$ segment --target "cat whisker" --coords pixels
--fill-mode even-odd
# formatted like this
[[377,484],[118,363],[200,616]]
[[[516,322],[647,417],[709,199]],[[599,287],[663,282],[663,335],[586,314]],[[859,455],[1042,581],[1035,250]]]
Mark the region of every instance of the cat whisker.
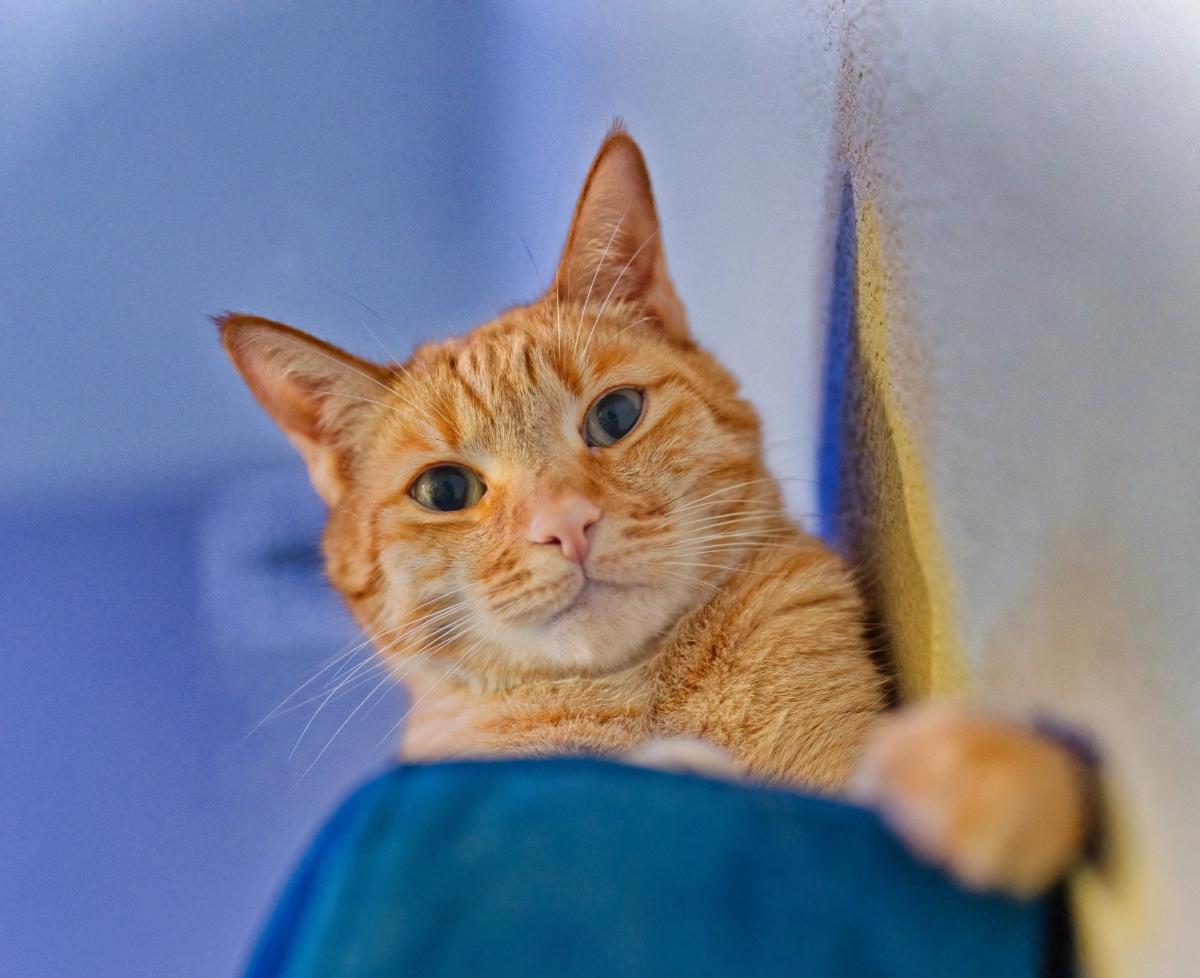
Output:
[[[329,286],[334,292],[353,302],[367,312],[374,316],[381,326],[388,326],[379,313],[365,302],[352,294],[340,288]],[[374,340],[387,358],[389,362],[399,363],[400,359],[384,344],[382,340],[363,318],[356,314],[355,318]]]
[[695,576],[682,573],[675,571],[667,571],[660,568],[657,573],[665,577],[690,583],[702,585],[727,596],[731,596],[729,591],[722,587],[714,583]]
[[436,634],[429,636],[425,642],[415,650],[406,654],[403,668],[395,669],[390,661],[386,660],[382,662],[383,667],[389,669],[398,683],[402,681],[419,665],[470,632],[473,626],[468,617],[464,616],[451,623]]
[[[301,775],[301,781],[325,753],[336,738],[362,708],[380,689],[389,684],[393,687],[400,684],[406,675],[421,662],[430,658],[457,638],[469,631],[469,625],[459,621],[460,628],[449,635],[442,641],[429,643],[406,663],[407,668],[398,673],[394,672],[386,660],[382,661],[370,671],[370,675],[362,677],[352,685],[360,686],[371,680],[382,670],[385,674],[341,723]],[[323,703],[318,712],[327,704]],[[309,723],[315,718],[316,713]]]
[[591,281],[583,302],[572,352],[573,357],[578,354],[578,338],[582,330],[583,321],[592,292],[599,273],[604,264],[612,244],[620,230],[629,209],[628,205],[614,227],[600,259],[596,264]]
[[386,668],[387,664],[384,655],[412,632],[405,632],[402,636],[390,642],[378,651],[378,657],[380,661],[375,661],[375,657],[368,658],[353,669],[325,698],[310,717],[301,732],[288,756],[289,760],[294,756],[308,731],[323,710],[357,675],[361,678],[363,669],[367,667],[367,674],[375,673],[381,668]]
[[[690,501],[685,505],[674,511],[676,515],[695,509],[707,501],[718,496],[757,484],[770,483],[776,481],[772,476],[766,476],[736,483],[722,487],[696,499]],[[687,495],[687,491],[668,501],[665,505],[672,505]]]
[[732,539],[739,535],[757,535],[784,538],[799,538],[796,529],[790,526],[771,525],[749,520],[738,520],[698,527],[691,530],[690,535],[682,538],[693,540]]
[[774,543],[783,546],[797,546],[793,541],[793,534],[786,532],[775,532],[763,529],[734,529],[718,532],[701,534],[691,538],[685,537],[668,544],[662,551],[681,550],[689,550],[699,547],[721,543],[752,542]]
[[658,236],[657,227],[639,246],[625,263],[609,290],[594,320],[582,353],[581,359],[586,359],[587,354],[593,335],[607,305],[624,275],[648,243]]
[[[758,484],[767,483],[798,482],[813,484],[813,480],[799,477],[773,476],[766,476],[735,483],[718,489],[706,495],[690,501],[687,505],[678,509],[676,513],[685,512],[701,504],[707,500],[728,492]],[[662,504],[664,506],[669,506],[684,498],[690,490],[690,488]]]
[[406,414],[393,406],[375,399],[326,389],[304,388],[297,388],[297,392],[322,396],[338,397],[376,405],[401,417],[408,418]]
[[[334,689],[330,701],[356,687],[373,676],[384,671],[394,671],[388,653],[392,653],[407,636],[403,636],[375,651],[365,660]],[[460,623],[455,620],[447,629],[447,633]],[[305,701],[310,702],[320,698],[322,693]],[[410,653],[410,657],[419,657],[417,653]],[[437,637],[442,637],[438,632]]]
[[518,237],[529,260],[534,271],[538,282],[542,282],[542,276],[540,270],[529,245],[524,236],[518,232]]
[[766,550],[771,547],[777,550],[799,550],[791,541],[774,536],[742,535],[744,536],[714,536],[701,540],[684,540],[667,547],[662,547],[661,553],[698,553],[711,547],[744,548],[752,548],[752,550]]
[[[446,670],[424,693],[411,703],[401,716],[389,729],[371,751],[377,750],[396,733],[416,708],[426,699],[455,671],[454,666]],[[464,658],[460,660],[460,665],[471,657],[484,643],[487,639],[480,639],[469,649]]]
[[[370,681],[380,673],[381,664],[377,663],[364,673],[351,680],[337,691],[336,695],[332,697],[332,701]],[[327,694],[325,691],[298,701],[279,711],[276,716],[283,716],[301,709],[306,706],[325,698]]]
[[777,510],[752,510],[737,512],[695,517],[689,520],[681,521],[675,524],[676,529],[681,530],[693,529],[697,527],[718,526],[728,524],[759,522],[767,523],[772,520],[779,522],[783,520],[783,514]]
[[300,776],[299,781],[302,781],[319,761],[337,737],[345,728],[366,702],[381,688],[387,683],[395,681],[390,675],[386,675],[359,703],[347,716],[336,729]]
[[[370,681],[382,672],[387,672],[398,685],[418,665],[434,655],[442,647],[469,631],[469,627],[461,627],[463,622],[455,622],[456,629],[437,637],[444,640],[435,645],[431,642],[406,656],[403,670],[396,670],[391,661],[382,655],[394,648],[394,644],[385,647],[378,656],[372,656],[376,661],[364,672],[355,678],[349,679],[344,686],[335,691],[334,699]],[[283,711],[287,712],[322,698],[321,693]]]
[[[680,509],[675,511],[675,515],[689,515],[693,519],[702,519],[744,515],[784,517],[784,513],[780,507],[773,505],[766,504],[758,500],[741,500],[718,499],[709,502],[708,507],[697,507],[686,510]],[[730,506],[735,507],[723,510],[716,508],[722,506]],[[701,509],[700,513],[693,512],[697,508]]]
[[733,572],[753,574],[759,576],[778,579],[782,576],[777,572],[767,572],[757,571],[737,565],[732,565],[701,563],[682,561],[664,561],[665,565],[684,566],[695,568],[702,567],[723,570]]
[[758,534],[783,538],[796,536],[796,530],[790,527],[776,526],[756,519],[754,520],[731,520],[688,527],[679,527],[676,531],[676,538],[683,541],[702,539],[709,539],[735,533]]
[[745,559],[755,553],[774,551],[791,551],[789,547],[768,542],[749,541],[736,544],[723,544],[690,549],[682,548],[663,552],[658,559],[667,558],[690,561],[719,554],[727,554],[738,562],[739,566],[745,563]]
[[289,761],[294,757],[305,737],[318,717],[331,702],[343,692],[348,690],[357,680],[361,680],[368,676],[377,674],[381,667],[381,663],[372,655],[366,659],[352,670],[346,677],[325,696],[306,722],[288,755]]
[[683,538],[667,546],[663,550],[688,549],[720,543],[769,543],[794,549],[799,549],[793,533],[784,531],[775,532],[763,529],[738,529],[733,531],[703,534],[693,538]]
[[[379,387],[392,396],[398,397],[415,410],[429,419],[428,411],[407,398],[391,386],[382,382],[369,374],[341,360],[312,347],[290,336],[282,335],[278,339],[302,348],[309,354],[319,356],[343,368],[360,376]],[[442,420],[450,423],[449,419],[442,415]],[[366,397],[358,399],[370,402]],[[404,412],[396,412],[402,415]]]
[[402,636],[382,646],[379,650],[374,650],[339,681],[330,696],[328,684],[317,694],[278,710],[275,717],[291,712],[313,702],[327,698],[331,701],[357,687],[382,670],[388,668],[388,662],[383,656],[407,636]]
[[[320,695],[359,667],[361,663],[350,660],[343,663],[329,679],[322,686]],[[376,653],[378,639],[384,638],[382,633],[360,644],[356,651],[372,646],[366,654],[368,662]],[[387,630],[390,632],[395,630]]]
[[655,317],[651,316],[643,316],[622,328],[609,339],[610,344],[616,341],[625,333],[639,325],[646,322],[652,321]]
[[[416,708],[454,672],[461,672],[462,667],[473,658],[480,648],[484,647],[491,639],[491,635],[484,635],[479,639],[449,667],[439,679],[407,708],[402,715],[374,747],[373,752],[378,749],[385,742],[397,731]],[[505,602],[498,606],[496,612],[503,612],[511,602]]]
[[[387,647],[393,647],[405,638],[419,630],[468,606],[470,601],[460,601],[414,620],[408,620],[392,628],[383,630],[360,645],[359,648],[376,642],[385,635],[393,633],[399,630],[403,630],[403,634],[390,641]],[[442,599],[436,598],[421,604],[415,610]],[[337,675],[330,682],[336,681]]]
[[[417,629],[421,625],[415,625],[409,628],[402,625],[375,636],[368,642],[364,642],[360,648],[369,645],[375,646],[368,654],[367,659],[344,672],[341,670],[324,685],[323,690],[328,690],[331,686],[336,685],[341,679],[349,678],[361,670],[364,664],[372,662],[382,651],[393,647]],[[378,646],[378,641],[383,635],[403,629],[404,633],[390,640],[382,646]]]
[[277,709],[285,705],[293,698],[319,678],[330,669],[338,666],[361,649],[366,643],[362,641],[348,643],[319,665],[318,669],[289,693],[256,724],[255,728],[270,719]]
[[682,545],[678,547],[665,548],[663,553],[683,554],[689,556],[721,550],[797,550],[796,546],[770,538],[749,537],[734,541],[724,541],[708,543],[703,543],[699,545]]
[[[335,679],[339,677],[345,667],[345,660],[373,642],[405,626],[401,625],[392,628],[384,629],[338,652],[311,676],[292,691],[248,731],[243,740],[251,735],[264,724],[279,714],[291,700],[331,668],[341,663],[334,676]],[[432,599],[417,606],[416,611],[437,599]]]
[[388,693],[402,684],[401,681],[393,677],[392,683],[386,688],[383,695],[377,698],[375,702],[370,707],[362,716],[362,721],[364,721],[373,713],[380,703],[387,699]]

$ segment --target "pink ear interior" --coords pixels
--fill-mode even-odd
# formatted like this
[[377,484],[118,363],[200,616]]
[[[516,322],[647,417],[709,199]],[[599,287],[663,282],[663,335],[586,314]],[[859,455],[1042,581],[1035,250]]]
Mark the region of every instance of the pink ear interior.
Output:
[[257,400],[282,429],[295,440],[317,443],[333,448],[339,433],[339,426],[386,392],[385,373],[381,368],[289,326],[256,317],[230,314],[217,318],[225,348]]

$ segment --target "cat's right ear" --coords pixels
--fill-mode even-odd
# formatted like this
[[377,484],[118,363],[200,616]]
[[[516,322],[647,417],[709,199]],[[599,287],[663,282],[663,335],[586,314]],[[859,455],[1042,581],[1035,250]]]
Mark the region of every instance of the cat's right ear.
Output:
[[229,313],[215,318],[224,347],[257,400],[297,448],[307,464],[312,485],[329,505],[335,505],[345,492],[347,465],[360,441],[367,416],[377,410],[382,395],[388,388],[386,370],[288,326],[257,317]]
[[659,220],[646,163],[638,145],[618,122],[602,143],[581,192],[549,298],[556,301],[570,300],[604,306],[610,301],[626,300],[635,303],[668,335],[683,340],[689,335],[684,309],[668,273]]

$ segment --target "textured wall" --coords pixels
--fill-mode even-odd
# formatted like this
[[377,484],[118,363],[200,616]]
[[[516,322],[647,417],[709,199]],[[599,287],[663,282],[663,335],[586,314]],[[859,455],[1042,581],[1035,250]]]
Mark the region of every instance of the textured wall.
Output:
[[883,368],[900,456],[910,461],[899,513],[916,519],[917,577],[905,576],[903,560],[887,564],[882,591],[925,614],[926,644],[908,652],[934,673],[913,673],[914,691],[956,687],[935,678],[965,668],[979,697],[1005,707],[1046,710],[1094,729],[1107,756],[1119,820],[1117,858],[1080,883],[1086,937],[1104,974],[1173,976],[1191,973],[1195,958],[1191,926],[1200,903],[1200,836],[1196,823],[1200,694],[1195,555],[1200,544],[1197,366],[1200,362],[1200,192],[1195,173],[1200,15],[1182,4],[904,3],[847,3],[842,26],[839,168],[849,173],[859,260],[866,240],[872,253],[856,284],[872,309],[874,369]]

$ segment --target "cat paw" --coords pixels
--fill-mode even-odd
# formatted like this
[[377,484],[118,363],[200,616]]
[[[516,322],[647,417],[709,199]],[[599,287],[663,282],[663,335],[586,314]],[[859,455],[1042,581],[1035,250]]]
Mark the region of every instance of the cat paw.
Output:
[[745,769],[725,750],[703,739],[687,736],[672,736],[652,739],[629,751],[622,756],[625,761],[636,766],[667,771],[689,773],[724,780],[741,780],[745,775]]
[[947,705],[928,705],[901,711],[881,722],[872,734],[850,787],[850,798],[876,809],[916,856],[942,867],[968,888],[1029,896],[1051,887],[1080,858],[1091,818],[1088,787],[1089,771],[1068,749],[1010,721]]

